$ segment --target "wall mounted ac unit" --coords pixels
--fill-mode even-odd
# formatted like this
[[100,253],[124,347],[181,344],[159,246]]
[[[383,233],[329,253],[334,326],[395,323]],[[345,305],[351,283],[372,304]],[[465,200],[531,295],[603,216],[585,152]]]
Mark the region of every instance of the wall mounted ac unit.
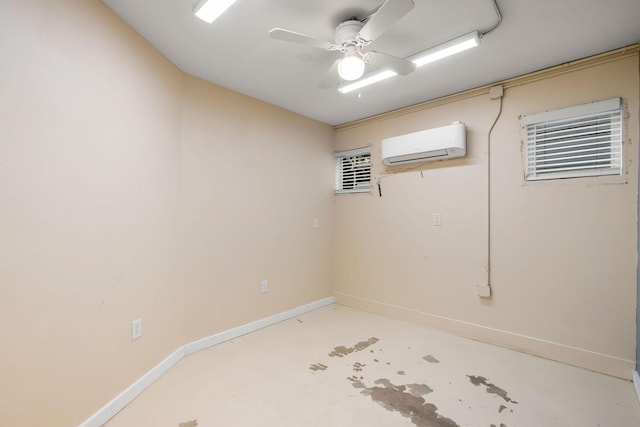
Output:
[[458,158],[466,155],[466,129],[464,123],[456,122],[451,125],[407,134],[382,140],[381,154],[383,165],[392,166],[413,163]]

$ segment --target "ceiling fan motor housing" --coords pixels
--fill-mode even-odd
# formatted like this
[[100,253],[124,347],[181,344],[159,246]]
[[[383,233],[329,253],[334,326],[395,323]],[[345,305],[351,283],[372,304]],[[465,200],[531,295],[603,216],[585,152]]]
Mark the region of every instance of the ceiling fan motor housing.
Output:
[[335,43],[344,48],[349,45],[357,46],[360,44],[357,37],[364,24],[357,20],[348,20],[339,24],[336,29],[335,34]]

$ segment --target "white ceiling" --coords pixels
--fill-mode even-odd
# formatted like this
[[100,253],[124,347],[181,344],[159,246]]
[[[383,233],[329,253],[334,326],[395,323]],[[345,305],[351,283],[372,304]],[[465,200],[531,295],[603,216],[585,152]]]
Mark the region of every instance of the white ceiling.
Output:
[[[332,125],[338,125],[596,54],[640,42],[640,0],[497,0],[503,16],[502,25],[484,37],[479,47],[425,66],[406,76],[397,76],[349,94],[342,94],[335,89],[321,89],[318,85],[339,54],[272,39],[267,35],[270,28],[279,27],[333,41],[335,26],[352,15],[361,18],[381,4],[384,0],[239,0],[211,25],[194,17],[192,10],[195,0],[101,0],[184,72],[219,85]],[[497,23],[493,0],[415,0],[415,8],[370,45],[371,49],[400,57],[406,57],[474,30],[486,31]]]

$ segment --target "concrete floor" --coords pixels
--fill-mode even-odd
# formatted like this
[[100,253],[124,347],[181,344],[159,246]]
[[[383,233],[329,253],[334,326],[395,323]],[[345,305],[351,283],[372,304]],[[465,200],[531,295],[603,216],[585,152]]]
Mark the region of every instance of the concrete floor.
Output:
[[640,405],[631,382],[447,334],[416,325],[335,305],[331,305],[187,357],[110,421],[106,427],[301,426],[431,426],[438,427],[461,426],[509,427],[590,426],[625,427],[640,426]]

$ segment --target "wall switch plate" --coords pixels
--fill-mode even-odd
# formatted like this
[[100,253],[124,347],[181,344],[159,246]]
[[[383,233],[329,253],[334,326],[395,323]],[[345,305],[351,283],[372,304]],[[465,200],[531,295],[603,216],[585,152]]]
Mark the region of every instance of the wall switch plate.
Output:
[[440,213],[433,213],[432,218],[432,222],[433,226],[440,226],[441,224],[441,218]]
[[142,333],[142,320],[140,317],[139,319],[133,320],[131,324],[131,337],[132,341],[134,341],[141,337]]
[[318,218],[314,218],[313,221],[313,227],[314,229],[318,229],[319,227],[319,220]]
[[486,284],[481,284],[477,285],[477,290],[478,296],[485,298],[487,298],[491,297],[491,289],[490,285]]
[[262,280],[260,284],[260,291],[261,293],[265,293],[268,292],[268,281],[266,280]]

